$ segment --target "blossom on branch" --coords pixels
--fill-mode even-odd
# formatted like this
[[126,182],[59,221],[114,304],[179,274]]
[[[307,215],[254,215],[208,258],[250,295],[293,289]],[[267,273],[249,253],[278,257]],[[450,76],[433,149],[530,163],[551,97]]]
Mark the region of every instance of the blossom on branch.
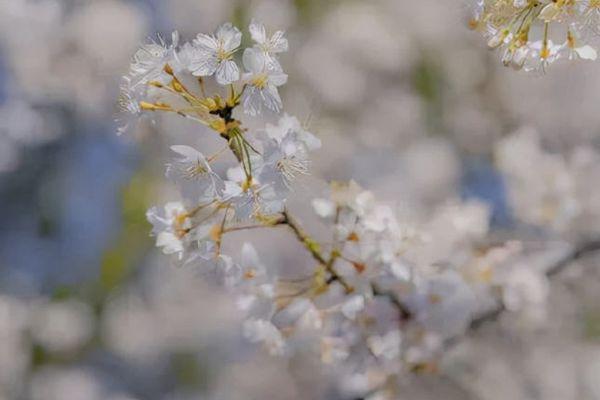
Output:
[[598,39],[598,16],[600,12],[600,2],[588,0],[540,0],[472,0],[470,27],[484,33],[487,39],[488,46],[501,52],[504,65],[528,71],[544,72],[549,65],[561,59],[576,60],[597,60],[597,49],[594,44]]
[[[479,201],[451,199],[429,215],[408,220],[393,203],[384,202],[355,182],[332,182],[325,194],[309,201],[325,228],[325,238],[313,236],[292,214],[288,202],[300,178],[310,173],[312,153],[321,147],[321,140],[287,112],[260,128],[249,128],[245,115],[256,116],[265,109],[278,113],[284,108],[278,89],[288,81],[276,56],[289,46],[281,30],[269,37],[264,26],[253,21],[249,29],[256,44],[243,50],[243,63],[247,72],[240,78],[233,56],[241,44],[241,31],[229,24],[222,25],[213,36],[201,34],[191,43],[159,48],[143,74],[139,60],[134,62],[125,82],[144,75],[140,88],[124,85],[123,108],[132,116],[164,114],[193,121],[223,149],[211,154],[183,144],[170,147],[178,156],[167,165],[167,177],[176,181],[182,199],[148,211],[157,246],[178,264],[197,269],[206,280],[221,287],[236,306],[243,323],[242,335],[274,356],[292,357],[308,353],[340,372],[340,387],[351,378],[365,383],[357,397],[411,371],[434,371],[446,343],[462,334],[491,306],[517,313],[535,308],[534,315],[541,315],[547,288],[542,273],[502,274],[512,265],[524,265],[520,245],[487,242],[491,222],[489,207]],[[566,223],[576,216],[578,202],[563,210],[555,197],[576,195],[577,185],[563,170],[564,162],[541,152],[535,137],[526,136],[506,139],[497,151],[498,162],[508,178],[517,213],[532,223]],[[515,18],[526,26],[536,23],[555,24],[567,19],[561,1],[546,9],[540,2],[478,1],[476,11],[478,22],[486,26],[490,46],[505,49],[505,62],[524,67],[543,69],[571,49],[570,58],[592,58],[593,54],[574,33],[565,47],[549,40],[523,42],[525,30],[507,30],[502,18]],[[293,240],[306,252],[308,268],[286,270],[272,264],[278,245],[253,247],[249,233],[239,247],[230,238],[232,233],[247,233],[258,229],[277,230],[279,236]],[[223,93],[208,95],[205,78],[213,76]],[[543,165],[551,174],[538,179],[539,172],[530,165]],[[520,192],[521,185],[526,185],[535,196],[526,198]],[[587,165],[585,155],[580,155],[578,164]]]

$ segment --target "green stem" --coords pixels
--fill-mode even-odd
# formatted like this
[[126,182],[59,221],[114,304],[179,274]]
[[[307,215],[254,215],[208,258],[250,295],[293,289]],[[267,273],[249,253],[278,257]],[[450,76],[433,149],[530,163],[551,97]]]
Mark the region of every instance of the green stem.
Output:
[[337,281],[343,286],[347,293],[352,293],[354,289],[345,279],[345,278],[338,273],[334,266],[335,262],[339,256],[338,252],[333,252],[329,260],[326,260],[324,256],[321,253],[319,244],[304,231],[295,219],[291,216],[286,209],[282,213],[283,221],[280,223],[286,225],[290,228],[297,238],[311,254],[314,259],[327,270],[331,277],[328,283],[331,283]]

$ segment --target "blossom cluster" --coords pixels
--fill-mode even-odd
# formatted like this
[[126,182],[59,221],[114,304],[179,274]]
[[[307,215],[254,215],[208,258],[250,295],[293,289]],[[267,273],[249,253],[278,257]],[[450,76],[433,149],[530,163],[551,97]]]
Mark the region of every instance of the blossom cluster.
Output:
[[596,46],[600,25],[600,3],[595,0],[475,0],[472,5],[472,17],[469,23],[471,27],[484,32],[489,48],[498,49],[502,52],[502,62],[507,66],[528,71],[545,71],[548,65],[560,59],[577,60],[595,60],[597,56]]
[[583,236],[593,236],[597,225],[599,212],[598,191],[593,183],[598,173],[600,154],[591,146],[578,145],[565,155],[551,152],[544,149],[541,137],[538,132],[530,128],[523,128],[498,143],[495,150],[495,154],[498,166],[506,179],[511,204],[519,220],[532,226],[545,227],[557,232]]
[[[189,145],[171,145],[174,156],[165,173],[180,186],[182,199],[147,211],[157,246],[183,267],[198,269],[207,280],[224,287],[244,319],[243,334],[249,342],[260,344],[272,355],[291,357],[298,353],[314,355],[333,370],[347,396],[363,395],[407,371],[433,371],[447,341],[465,332],[476,316],[501,303],[514,312],[544,303],[545,273],[529,272],[515,281],[510,274],[496,272],[520,254],[522,248],[514,242],[490,247],[484,240],[489,230],[489,209],[476,201],[451,201],[428,219],[417,224],[401,218],[392,205],[382,203],[355,182],[332,182],[328,195],[312,199],[312,209],[330,231],[330,240],[320,241],[306,231],[288,209],[287,202],[298,178],[310,172],[310,153],[320,148],[322,142],[294,117],[284,114],[260,129],[248,129],[243,114],[252,117],[262,113],[272,118],[284,108],[277,89],[288,80],[277,56],[289,47],[282,31],[269,35],[263,25],[253,21],[249,28],[254,44],[241,53],[245,74],[240,71],[236,55],[242,42],[242,31],[226,23],[212,35],[200,34],[191,42],[180,45],[177,32],[169,44],[162,39],[144,45],[134,56],[129,73],[124,79],[121,103],[126,116],[135,117],[161,112],[183,117],[204,126],[224,147],[214,154],[205,154]],[[248,241],[232,252],[223,245],[233,232],[250,232],[259,229],[288,230],[291,238],[299,242],[312,262],[312,269],[291,274],[263,261],[273,247],[259,251]],[[228,94],[207,94],[213,87]],[[125,119],[121,131],[134,125]],[[538,294],[532,299],[532,284]]]

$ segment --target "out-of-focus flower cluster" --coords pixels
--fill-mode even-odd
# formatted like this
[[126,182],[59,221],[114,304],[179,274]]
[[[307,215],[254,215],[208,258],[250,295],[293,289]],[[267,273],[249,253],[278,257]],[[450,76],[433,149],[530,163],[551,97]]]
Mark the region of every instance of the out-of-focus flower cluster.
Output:
[[597,56],[597,43],[600,24],[600,3],[594,0],[477,0],[472,3],[473,15],[470,24],[472,28],[483,31],[487,38],[489,48],[500,49],[504,65],[528,71],[545,71],[548,65],[562,58],[570,60],[595,60]]
[[562,233],[576,236],[591,237],[597,230],[598,218],[600,214],[600,193],[593,183],[594,177],[598,177],[600,156],[594,147],[581,145],[574,148],[566,156],[560,153],[553,153],[543,149],[539,133],[530,128],[525,128],[499,141],[495,153],[498,166],[507,179],[510,201],[517,218],[522,222],[535,226],[543,226]]
[[[56,0],[33,1],[29,0],[6,0],[0,8],[0,47],[2,54],[0,81],[7,81],[0,86],[0,173],[14,171],[19,165],[23,150],[51,143],[63,136],[68,129],[60,124],[65,109],[70,109],[89,117],[108,117],[107,111],[115,92],[102,80],[108,75],[116,75],[145,31],[145,22],[137,7],[115,0],[93,3],[69,4]],[[103,23],[110,19],[116,24],[110,28]],[[119,39],[121,46],[116,47],[111,44]],[[42,38],[53,37],[50,43]],[[28,26],[27,32],[23,32],[22,26]],[[31,62],[34,54],[37,62]]]
[[[22,398],[56,400],[68,398],[89,400],[149,398],[154,383],[137,384],[135,374],[155,377],[157,386],[163,392],[165,383],[172,378],[168,372],[186,369],[201,348],[198,344],[215,345],[212,351],[203,351],[203,362],[213,370],[217,370],[220,364],[218,356],[224,335],[239,328],[232,309],[192,272],[173,275],[170,267],[149,265],[141,280],[95,308],[85,300],[66,294],[50,298],[44,296],[26,297],[4,293],[0,298],[0,399]],[[179,365],[177,357],[183,354],[190,354],[190,362]],[[227,335],[229,342],[235,342],[235,334]]]

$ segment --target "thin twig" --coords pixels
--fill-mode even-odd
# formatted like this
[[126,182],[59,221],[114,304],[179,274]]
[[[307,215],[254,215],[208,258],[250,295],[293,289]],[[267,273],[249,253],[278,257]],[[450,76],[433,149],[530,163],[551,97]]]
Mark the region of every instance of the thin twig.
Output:
[[403,322],[407,321],[413,318],[413,314],[402,301],[398,298],[394,292],[388,291],[384,291],[379,285],[372,281],[371,286],[374,296],[379,297],[386,297],[399,312],[400,320]]
[[318,243],[314,240],[304,231],[296,220],[291,216],[287,210],[282,211],[283,221],[280,223],[289,226],[297,238],[311,254],[314,259],[327,270],[331,277],[328,281],[328,283],[338,282],[343,286],[347,293],[352,293],[354,289],[337,271],[334,267],[334,264],[336,259],[335,254],[328,260],[321,254]]

